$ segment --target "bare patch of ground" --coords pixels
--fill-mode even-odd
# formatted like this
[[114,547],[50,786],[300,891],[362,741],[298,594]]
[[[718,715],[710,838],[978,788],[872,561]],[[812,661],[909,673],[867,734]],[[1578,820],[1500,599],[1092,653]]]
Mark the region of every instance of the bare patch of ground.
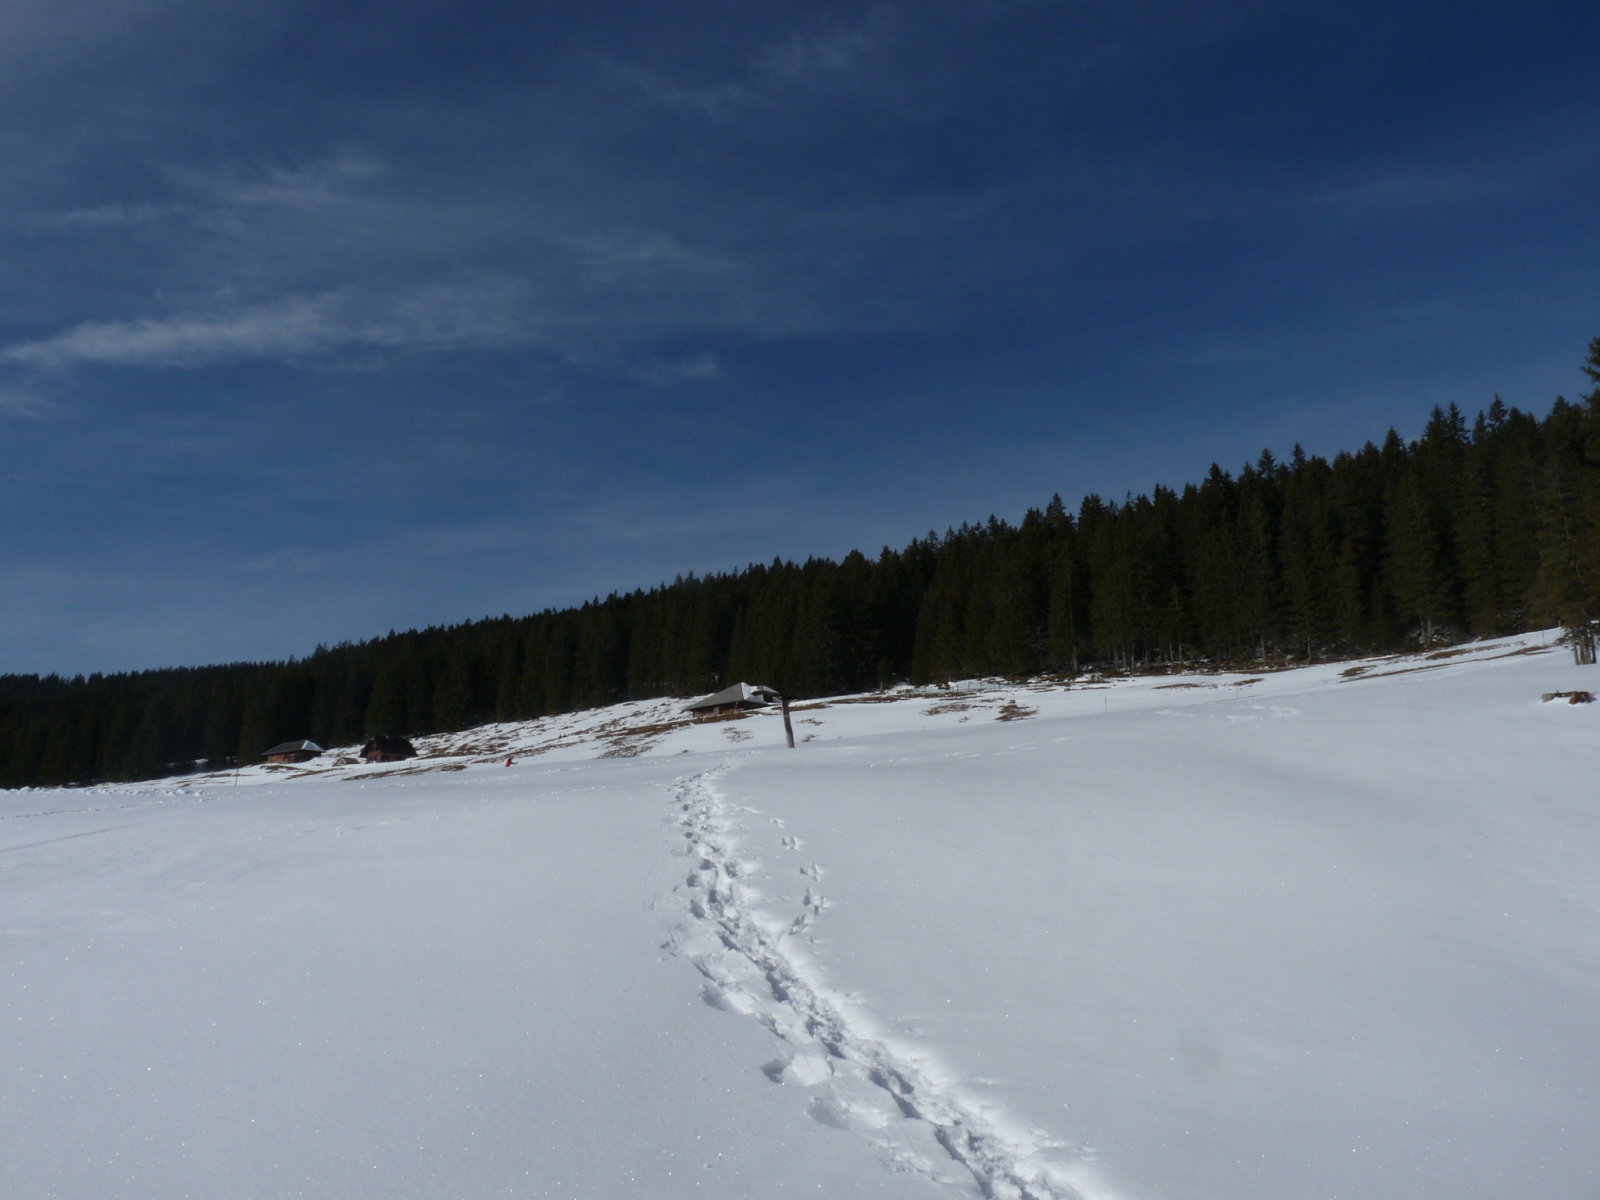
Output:
[[428,765],[417,765],[378,771],[366,772],[344,776],[345,781],[360,781],[391,776],[405,776],[418,775],[441,771],[464,771],[468,764],[463,762],[440,762]]
[[[877,692],[856,696],[842,697],[829,701],[828,704],[845,705],[891,703],[910,698],[915,698],[919,693],[895,692]],[[798,706],[791,706],[791,712],[799,711]],[[819,705],[820,708],[828,705]]]
[[670,720],[631,724],[621,721],[612,722],[600,727],[596,733],[607,746],[599,755],[603,758],[622,758],[635,757],[652,748],[668,733],[688,726],[692,722],[687,718],[676,718]]

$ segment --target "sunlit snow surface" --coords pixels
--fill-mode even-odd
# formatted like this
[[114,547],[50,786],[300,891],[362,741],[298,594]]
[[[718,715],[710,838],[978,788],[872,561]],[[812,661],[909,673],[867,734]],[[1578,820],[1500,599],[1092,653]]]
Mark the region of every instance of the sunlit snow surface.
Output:
[[715,725],[679,726],[677,706],[655,702],[430,740],[413,764],[269,770],[116,788],[0,791],[0,1196],[21,1198],[454,1197],[1034,1197],[1038,1200],[1596,1197],[1600,1184],[1600,705],[1541,704],[1541,693],[1600,685],[1600,675],[1535,637],[1422,656],[1246,677],[1201,675],[1044,688],[978,684],[797,707],[798,750],[787,750],[775,714]]

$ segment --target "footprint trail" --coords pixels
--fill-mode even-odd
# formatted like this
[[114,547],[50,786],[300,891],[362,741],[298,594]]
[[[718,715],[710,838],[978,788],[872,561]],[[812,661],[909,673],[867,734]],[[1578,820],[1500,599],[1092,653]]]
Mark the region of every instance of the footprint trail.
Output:
[[[780,917],[763,909],[750,879],[757,866],[739,854],[739,809],[724,802],[717,785],[728,764],[679,780],[673,788],[673,813],[691,865],[681,889],[689,915],[672,946],[703,975],[702,998],[713,1007],[752,1017],[783,1043],[783,1053],[760,1068],[771,1081],[810,1090],[809,1113],[817,1122],[853,1132],[871,1142],[892,1167],[993,1200],[1093,1200],[1083,1162],[1060,1162],[1063,1144],[1036,1130],[1024,1135],[1000,1127],[988,1107],[927,1070],[912,1047],[887,1041],[876,1032],[877,1022],[846,994],[829,988],[807,950],[807,932],[829,903],[819,888],[826,869],[808,859],[796,868],[807,881],[800,917]],[[785,849],[798,853],[799,839],[783,838]]]

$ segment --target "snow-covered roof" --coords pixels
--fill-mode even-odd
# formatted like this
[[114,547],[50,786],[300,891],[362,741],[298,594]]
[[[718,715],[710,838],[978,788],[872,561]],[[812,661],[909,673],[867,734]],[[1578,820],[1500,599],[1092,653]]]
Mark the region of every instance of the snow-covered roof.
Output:
[[288,742],[275,746],[264,752],[266,756],[302,752],[308,752],[316,754],[324,753],[324,749],[315,743],[308,740]]
[[776,703],[780,698],[779,693],[769,687],[740,682],[695,702],[687,706],[689,711],[721,707],[736,704],[761,705]]

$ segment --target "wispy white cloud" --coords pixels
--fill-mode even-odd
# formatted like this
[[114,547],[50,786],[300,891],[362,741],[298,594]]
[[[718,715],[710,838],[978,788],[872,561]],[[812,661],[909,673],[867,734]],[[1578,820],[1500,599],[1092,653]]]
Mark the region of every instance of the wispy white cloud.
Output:
[[663,230],[632,230],[591,231],[573,239],[572,245],[578,264],[590,278],[602,281],[614,281],[663,272],[712,272],[720,266],[706,253],[689,247]]
[[85,323],[53,337],[9,346],[0,351],[0,360],[52,370],[80,364],[159,366],[201,366],[234,359],[306,355],[329,350],[340,340],[336,326],[330,324],[331,302],[326,298],[297,300],[216,314],[188,314],[174,317]]
[[1300,203],[1320,215],[1330,213],[1353,218],[1412,218],[1421,213],[1486,204],[1496,204],[1583,185],[1595,166],[1596,154],[1592,140],[1573,137],[1563,120],[1551,118],[1544,128],[1520,126],[1513,134],[1494,130],[1444,141],[1427,154],[1367,161],[1330,179],[1312,180]]
[[51,0],[9,0],[0,10],[0,61],[11,75],[13,67],[47,70],[80,59],[104,47],[122,44],[160,22],[182,21],[187,14],[170,10],[188,5],[162,3],[158,0],[80,0],[64,5]]
[[311,206],[343,198],[356,188],[383,178],[387,174],[384,165],[375,157],[355,151],[350,151],[303,166],[275,167],[258,174],[232,174],[202,178],[199,183],[212,193],[218,204],[294,208]]
[[[66,304],[53,335],[0,343],[0,363],[49,369],[81,364],[196,367],[231,361],[296,360],[326,367],[375,369],[392,362],[391,348],[532,345],[586,372],[651,381],[709,377],[707,363],[656,365],[662,346],[715,335],[774,337],[852,319],[856,304],[837,305],[829,279],[854,261],[862,243],[885,246],[870,212],[850,224],[836,206],[809,218],[785,221],[779,238],[765,236],[775,211],[769,198],[739,200],[714,188],[689,192],[648,163],[629,165],[628,186],[572,189],[559,172],[532,180],[530,191],[449,177],[359,145],[282,166],[166,166],[143,193],[60,213],[48,222],[58,232],[103,241],[118,293],[98,295],[95,318]],[[757,55],[744,87],[790,86],[803,76],[850,70],[869,49],[868,34],[851,31],[782,34]],[[472,266],[501,280],[495,287],[435,284]],[[46,245],[65,262],[81,261],[82,248],[58,239]],[[829,252],[801,244],[817,220]],[[905,222],[908,206],[900,205],[891,219]]]
[[872,52],[885,42],[894,24],[889,6],[875,4],[854,24],[794,29],[760,47],[744,63],[737,77],[709,83],[683,84],[636,62],[610,62],[613,72],[653,102],[678,113],[717,122],[727,121],[751,106],[767,102],[785,92],[824,85],[859,72]]
[[854,71],[884,39],[889,27],[888,10],[880,5],[872,8],[861,22],[852,26],[818,30],[794,31],[784,40],[768,46],[757,56],[753,73],[756,78],[783,84],[806,83]]
[[311,551],[299,546],[290,546],[271,554],[237,563],[235,569],[248,574],[279,574],[302,575],[317,573],[338,561],[339,555],[325,551],[321,552]]
[[316,358],[346,351],[380,348],[443,350],[526,341],[530,324],[519,311],[519,291],[512,282],[494,281],[421,287],[388,298],[347,290],[253,305],[229,305],[213,311],[115,321],[88,322],[51,337],[0,348],[0,361],[41,369],[96,365],[194,368],[241,360]]
[[756,98],[757,92],[745,81],[731,81],[701,85],[689,85],[676,82],[636,62],[611,61],[607,64],[612,73],[655,104],[684,116],[696,117],[720,123],[747,106]]
[[707,351],[681,359],[654,361],[633,369],[629,374],[638,381],[656,385],[667,385],[695,382],[704,382],[720,378],[724,374],[720,359],[714,353]]
[[50,416],[60,411],[60,405],[31,390],[0,388],[0,419],[39,420]]
[[93,232],[139,226],[146,226],[182,218],[194,214],[195,206],[183,204],[115,203],[63,212],[46,219],[45,225],[59,230]]
[[266,213],[275,210],[305,210],[348,202],[362,187],[383,179],[387,170],[377,158],[351,150],[304,165],[271,167],[260,170],[200,170],[176,167],[166,173],[182,200],[116,202],[69,210],[45,218],[41,223],[48,228],[86,233],[176,223],[211,226],[244,212]]
[[1499,199],[1515,195],[1527,186],[1516,174],[1500,169],[1485,171],[1476,166],[1434,166],[1412,164],[1401,168],[1338,184],[1312,196],[1311,202],[1314,207],[1355,216],[1405,214],[1426,210]]

